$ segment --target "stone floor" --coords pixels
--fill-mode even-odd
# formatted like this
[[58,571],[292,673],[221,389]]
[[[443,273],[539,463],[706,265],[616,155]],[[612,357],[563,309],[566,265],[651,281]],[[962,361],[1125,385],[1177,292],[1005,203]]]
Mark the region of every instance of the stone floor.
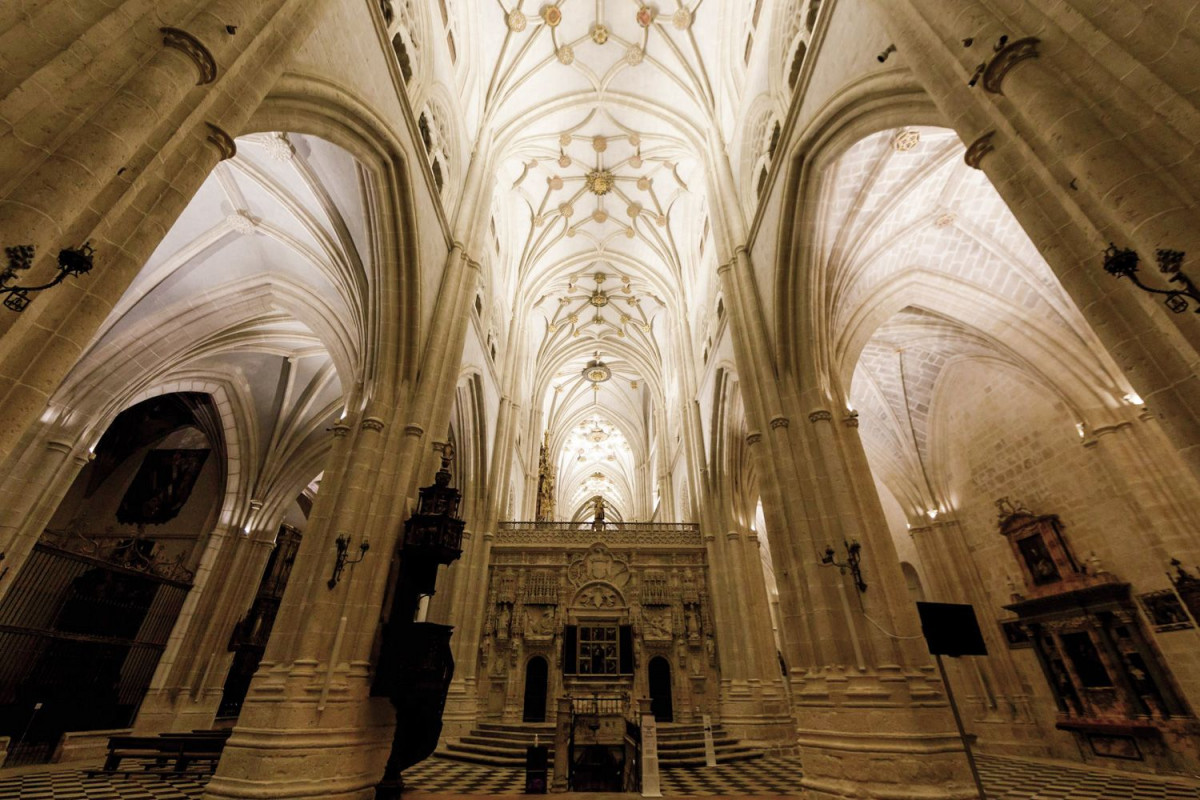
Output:
[[[1200,800],[1200,782],[1078,767],[1051,762],[982,756],[978,757],[988,800]],[[18,775],[0,771],[0,800],[199,800],[207,778],[109,777],[88,778],[83,772],[70,770],[31,772],[22,769]],[[669,797],[754,797],[760,798],[798,796],[799,760],[794,758],[772,758],[708,768],[666,770],[662,776],[663,794]],[[428,800],[475,795],[508,796],[521,794],[523,779],[521,770],[474,766],[432,758],[405,774],[413,797]],[[558,795],[600,800],[606,797],[632,797],[636,795],[591,795]]]

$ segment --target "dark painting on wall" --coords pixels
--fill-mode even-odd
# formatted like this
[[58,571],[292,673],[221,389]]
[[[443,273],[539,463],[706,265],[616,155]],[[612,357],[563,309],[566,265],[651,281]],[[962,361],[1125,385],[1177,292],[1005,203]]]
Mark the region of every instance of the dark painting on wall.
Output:
[[1061,575],[1040,534],[1036,534],[1019,540],[1017,544],[1021,554],[1025,560],[1035,584],[1039,586],[1048,583],[1052,583],[1061,580]]
[[125,494],[117,511],[117,520],[124,524],[162,524],[177,516],[189,497],[210,451],[206,449],[159,449],[148,452],[131,484]]
[[1156,631],[1162,632],[1192,628],[1192,623],[1187,613],[1175,592],[1171,589],[1167,589],[1140,594],[1139,598]]

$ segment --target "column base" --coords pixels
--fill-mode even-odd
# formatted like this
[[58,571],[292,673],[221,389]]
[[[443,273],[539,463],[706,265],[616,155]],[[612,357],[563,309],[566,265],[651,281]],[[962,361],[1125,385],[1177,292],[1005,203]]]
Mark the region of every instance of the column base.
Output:
[[747,744],[755,745],[774,751],[786,751],[795,748],[795,724],[783,686],[782,681],[764,683],[756,680],[742,681],[736,679],[722,682],[720,701],[720,723],[731,735]]
[[452,680],[448,693],[443,716],[442,741],[449,737],[460,737],[469,733],[476,725],[479,719],[480,703],[477,684],[474,676],[460,680],[456,679]]
[[238,723],[225,747],[216,772],[206,789],[203,800],[247,800],[300,798],[330,800],[372,800],[390,755],[395,719],[391,704],[384,698],[370,698],[367,665],[357,663],[350,669],[340,668],[326,685],[324,672],[311,662],[297,662],[291,669],[281,666],[268,667],[257,674]]
[[932,669],[913,671],[884,667],[871,672],[828,667],[798,677],[792,691],[799,723],[798,741],[804,773],[801,783],[812,800],[978,800],[978,793],[967,764],[965,752],[939,682]]

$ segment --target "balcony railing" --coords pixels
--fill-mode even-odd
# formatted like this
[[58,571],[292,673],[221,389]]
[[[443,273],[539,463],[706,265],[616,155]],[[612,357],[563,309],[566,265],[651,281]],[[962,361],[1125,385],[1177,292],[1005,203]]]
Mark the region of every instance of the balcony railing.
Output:
[[597,541],[603,541],[610,544],[634,544],[664,546],[702,546],[703,542],[698,525],[690,523],[623,522],[610,522],[595,524],[591,522],[559,522],[505,521],[500,523],[493,546],[525,546],[538,545],[585,546]]

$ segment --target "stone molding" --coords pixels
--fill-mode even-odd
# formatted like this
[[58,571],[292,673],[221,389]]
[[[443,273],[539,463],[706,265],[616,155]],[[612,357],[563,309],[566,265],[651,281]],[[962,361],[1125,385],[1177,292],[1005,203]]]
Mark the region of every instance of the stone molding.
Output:
[[769,424],[771,429],[774,430],[781,428],[788,428],[790,423],[789,418],[782,416],[776,416],[770,420]]
[[207,136],[207,141],[213,144],[221,154],[221,160],[226,160],[234,157],[237,151],[236,144],[233,139],[228,133],[218,126],[210,122],[205,122],[209,132]]
[[405,426],[404,431],[406,436],[420,437],[424,435],[425,429],[421,426],[415,423],[411,423]]
[[1040,54],[1038,48],[1041,40],[1035,37],[1025,37],[1008,43],[1000,49],[988,64],[983,73],[982,84],[987,91],[996,94],[1003,94],[1002,87],[1003,79],[1018,63],[1030,59],[1038,58]]
[[746,439],[747,445],[755,445],[761,441],[762,435],[760,432],[754,432],[747,434]]
[[377,432],[383,431],[385,423],[381,418],[370,416],[363,419],[360,427],[364,430],[371,430]]
[[829,410],[823,409],[816,409],[810,413],[808,417],[810,422],[815,424],[820,421],[832,421],[832,414]]
[[60,440],[47,440],[46,445],[47,449],[52,451],[61,453],[68,456],[74,448],[74,443]]
[[618,523],[596,528],[589,523],[547,522],[501,522],[494,541],[494,546],[522,547],[551,545],[556,546],[589,546],[599,541],[605,541],[609,546],[642,545],[665,546],[703,546],[699,526],[686,523]]
[[857,411],[850,411],[842,420],[844,425],[849,428],[859,428],[859,415]]
[[343,422],[337,422],[329,429],[333,434],[335,438],[343,438],[348,434],[351,429],[349,425],[347,425]]
[[992,143],[992,140],[995,135],[996,131],[992,130],[983,134],[971,143],[966,150],[964,154],[964,160],[967,165],[975,169],[981,169],[981,161],[985,156],[994,151],[995,147]]
[[209,84],[215,80],[218,72],[215,60],[208,48],[195,36],[181,29],[170,27],[163,27],[159,29],[163,36],[163,42],[164,46],[178,50],[187,55],[194,62],[200,74],[196,86]]

